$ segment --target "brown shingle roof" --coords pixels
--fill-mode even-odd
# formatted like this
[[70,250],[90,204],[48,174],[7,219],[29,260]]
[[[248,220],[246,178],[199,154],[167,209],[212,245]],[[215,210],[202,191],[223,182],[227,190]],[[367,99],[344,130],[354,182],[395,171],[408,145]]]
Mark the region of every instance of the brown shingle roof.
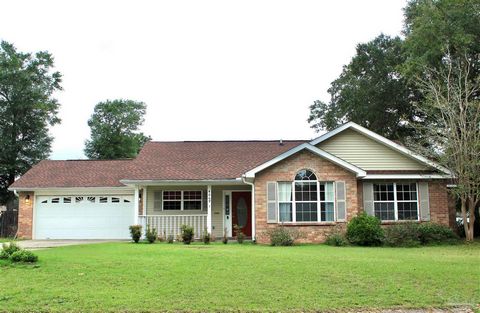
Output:
[[67,187],[112,187],[125,186],[118,181],[125,177],[125,172],[132,163],[132,160],[70,160],[66,161],[52,160],[43,160],[28,171],[22,177],[9,187],[10,189],[21,188],[44,188]]
[[89,187],[113,187],[124,186],[120,181],[121,179],[138,180],[200,180],[233,179],[238,178],[247,171],[267,161],[292,148],[306,141],[284,141],[281,146],[278,141],[213,141],[191,142],[147,142],[135,160],[79,160],[59,161],[45,160],[37,164],[12,185],[10,189],[21,188]]
[[279,141],[204,141],[202,142],[148,142],[134,161],[134,165],[128,178],[134,180],[192,180],[215,179],[231,179],[238,178],[247,171],[263,163],[296,146],[306,141],[283,141],[283,145],[279,145]]

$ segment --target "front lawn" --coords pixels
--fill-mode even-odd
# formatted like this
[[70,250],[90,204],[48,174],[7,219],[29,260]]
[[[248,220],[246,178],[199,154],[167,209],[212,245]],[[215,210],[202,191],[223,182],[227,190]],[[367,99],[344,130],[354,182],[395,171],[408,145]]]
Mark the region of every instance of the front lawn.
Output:
[[446,307],[464,305],[472,306],[480,302],[480,244],[470,245],[410,248],[369,248],[349,247],[341,248],[313,245],[290,247],[273,247],[256,245],[220,244],[205,245],[155,244],[106,243],[65,247],[36,251],[40,258],[37,266],[0,264],[0,311],[156,311],[172,310],[205,311],[237,310],[242,311],[287,310],[323,310],[357,308],[416,307]]

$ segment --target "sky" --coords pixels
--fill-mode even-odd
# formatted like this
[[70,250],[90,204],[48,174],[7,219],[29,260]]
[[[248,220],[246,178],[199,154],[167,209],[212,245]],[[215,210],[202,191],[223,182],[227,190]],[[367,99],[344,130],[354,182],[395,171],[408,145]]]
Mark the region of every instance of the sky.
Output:
[[233,1],[224,0],[212,1],[48,1],[0,0],[2,14],[0,20],[0,40],[11,42],[22,52],[48,51],[55,57],[55,69],[63,74],[62,90],[53,95],[62,103],[59,115],[63,122],[50,130],[53,137],[51,159],[74,159],[85,158],[83,151],[85,141],[91,135],[87,122],[96,103],[109,99],[123,98],[146,102],[147,110],[142,131],[157,141],[184,140],[268,140],[309,139],[318,136],[308,123],[309,107],[315,100],[329,101],[327,89],[354,55],[356,44],[371,40],[381,33],[394,36],[401,34],[405,1],[391,0],[271,1],[251,0]]

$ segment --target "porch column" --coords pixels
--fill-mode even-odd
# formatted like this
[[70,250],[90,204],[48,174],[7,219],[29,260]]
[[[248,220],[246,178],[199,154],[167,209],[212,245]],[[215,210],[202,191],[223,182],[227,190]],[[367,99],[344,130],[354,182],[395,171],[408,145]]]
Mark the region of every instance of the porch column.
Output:
[[135,186],[134,201],[134,225],[137,225],[139,220],[138,221],[139,209],[139,185]]
[[208,185],[207,188],[207,232],[211,234],[212,230],[212,190],[211,185]]

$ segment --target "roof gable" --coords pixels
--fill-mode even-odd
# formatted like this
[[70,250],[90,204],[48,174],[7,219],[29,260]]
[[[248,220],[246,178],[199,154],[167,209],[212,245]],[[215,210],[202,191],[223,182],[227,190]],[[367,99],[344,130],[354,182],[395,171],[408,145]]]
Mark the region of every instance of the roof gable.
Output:
[[449,170],[430,160],[406,148],[355,123],[349,122],[311,141],[310,144],[317,146],[366,170],[389,170],[393,169],[404,170],[423,170],[434,169],[450,175]]
[[285,159],[303,150],[307,150],[335,164],[356,174],[357,177],[362,177],[366,176],[366,172],[360,168],[341,159],[331,154],[308,143],[303,144],[289,150],[266,162],[261,164],[245,173],[244,177],[249,178],[254,178],[255,174]]

